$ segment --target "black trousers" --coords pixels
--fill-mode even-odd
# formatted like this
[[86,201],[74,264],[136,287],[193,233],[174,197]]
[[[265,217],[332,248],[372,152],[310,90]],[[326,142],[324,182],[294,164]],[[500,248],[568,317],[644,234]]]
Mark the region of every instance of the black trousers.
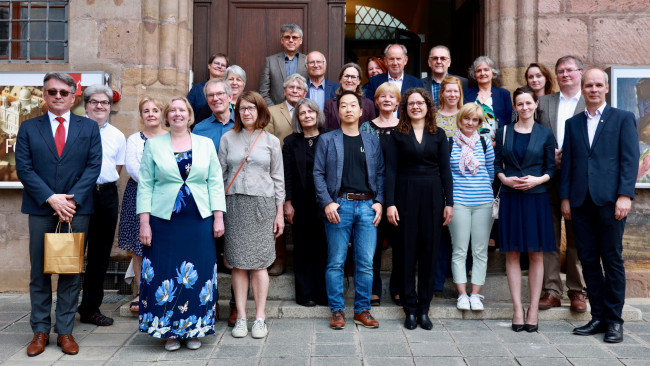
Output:
[[398,249],[396,248],[397,228],[388,222],[385,210],[377,231],[377,245],[373,259],[373,277],[372,294],[382,297],[382,288],[383,286],[380,274],[381,268],[381,260],[383,252],[383,244],[386,239],[393,249],[392,261],[392,269],[389,286],[389,291],[392,298],[393,298],[400,293],[399,289],[401,285],[402,270],[400,269],[402,264],[397,253]]
[[119,204],[117,186],[108,184],[101,187],[101,189],[93,188],[93,194],[94,212],[90,217],[88,232],[86,243],[87,251],[87,264],[83,280],[83,294],[81,303],[78,308],[78,312],[83,316],[90,316],[99,310],[104,294],[104,281],[114,240],[118,217],[118,210]]
[[625,289],[626,285],[624,263],[622,257],[622,240],[625,224],[625,219],[619,221],[614,218],[615,205],[596,206],[588,192],[585,200],[581,206],[571,208],[574,234],[578,256],[582,265],[582,270],[587,289],[591,310],[592,319],[600,320],[605,322],[622,324],[623,320],[621,316],[625,298]]
[[299,206],[295,207],[294,225],[292,225],[294,264],[295,285],[296,303],[303,304],[311,300],[320,305],[327,305],[328,301],[325,280],[325,273],[327,264],[328,252],[323,220],[318,213],[318,207],[315,201],[313,205],[308,205],[304,210]]

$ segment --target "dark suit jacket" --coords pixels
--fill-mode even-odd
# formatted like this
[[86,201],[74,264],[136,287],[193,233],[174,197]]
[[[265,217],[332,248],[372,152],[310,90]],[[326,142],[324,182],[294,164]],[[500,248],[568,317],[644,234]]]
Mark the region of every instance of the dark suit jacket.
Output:
[[[494,86],[491,88],[492,94],[493,106],[492,106],[498,126],[501,127],[510,123],[513,119],[513,105],[510,92],[506,89]],[[476,101],[478,93],[478,88],[468,88],[463,90],[464,104]]]
[[[431,92],[432,84],[432,76],[430,75],[426,77],[421,79],[422,80],[424,89],[430,92]],[[460,79],[461,80],[462,88],[465,89],[469,87],[469,83],[467,78],[461,76],[449,74],[446,75],[449,76],[453,76]]]
[[75,115],[71,113],[67,138],[64,149],[60,158],[57,152],[49,118],[47,114],[25,121],[21,124],[17,137],[15,156],[17,175],[24,187],[21,211],[26,214],[41,215],[51,215],[55,212],[46,201],[52,194],[74,194],[74,199],[78,204],[76,214],[93,214],[92,190],[100,173],[102,157],[101,139],[97,123],[89,119]]
[[[338,111],[337,102],[336,98],[326,100],[324,109],[325,121],[324,127],[331,129],[340,129],[340,119]],[[359,127],[365,122],[374,119],[377,115],[375,110],[375,106],[373,100],[366,98],[362,98],[361,109],[362,107],[362,114],[359,120]]]
[[[388,81],[388,72],[371,77],[366,87],[366,97],[374,101],[374,97],[376,89],[383,83]],[[401,92],[401,96],[409,89],[417,87],[423,87],[422,80],[411,75],[404,73],[404,79],[402,85]]]
[[[278,104],[285,99],[284,95],[283,86],[284,81],[288,75],[286,73],[284,57],[284,53],[282,52],[266,57],[264,67],[260,79],[259,91],[265,100],[268,106]],[[306,66],[306,55],[299,53],[298,56],[298,64],[296,72],[307,79],[308,77]]]
[[[321,210],[328,204],[336,201],[341,186],[344,158],[343,133],[341,129],[323,134],[319,139],[316,150],[313,175],[314,175],[314,183]],[[385,169],[383,157],[379,141],[376,137],[364,132],[360,132],[362,137],[366,160],[368,182],[373,195],[373,200],[378,202],[383,205],[384,201],[384,179]]]
[[[499,173],[503,173],[508,177],[516,176],[521,177],[529,175],[539,177],[547,173],[552,180],[555,170],[555,146],[553,134],[551,130],[537,123],[535,123],[531,132],[530,140],[523,160],[521,164],[516,159],[513,152],[514,134],[514,125],[508,125],[497,130],[495,138],[495,175]],[[500,188],[505,192],[516,192],[532,194],[546,192],[546,186],[543,184],[526,191],[520,191],[504,185]],[[506,128],[505,147],[503,141],[503,134]]]
[[[324,81],[325,101],[336,97],[336,91],[340,86],[338,83],[332,82],[326,79],[324,79]],[[308,89],[311,84],[312,86],[311,80],[307,77],[307,81]],[[309,92],[307,92],[306,98],[309,98]]]
[[[545,95],[539,98],[539,105],[537,109],[537,121],[546,127],[551,129],[556,139],[556,147],[560,148],[557,139],[557,133],[558,121],[557,121],[560,98],[560,92],[549,94],[550,95]],[[574,116],[585,111],[585,101],[583,96],[581,95],[574,111]]]
[[635,118],[632,113],[611,107],[607,105],[604,110],[597,127],[591,148],[589,145],[586,114],[581,113],[571,118],[566,121],[562,160],[560,199],[568,198],[572,208],[582,205],[588,191],[594,203],[598,206],[602,206],[615,203],[619,195],[625,195],[634,198],[636,180],[639,162],[639,149]]

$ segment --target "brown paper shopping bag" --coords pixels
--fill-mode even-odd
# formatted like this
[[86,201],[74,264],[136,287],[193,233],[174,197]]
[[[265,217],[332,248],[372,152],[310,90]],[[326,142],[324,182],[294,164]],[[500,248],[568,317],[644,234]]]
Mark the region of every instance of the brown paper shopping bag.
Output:
[[83,269],[84,249],[84,233],[73,233],[71,230],[71,225],[68,225],[68,233],[60,233],[61,222],[58,223],[55,233],[46,233],[44,239],[44,273],[55,274],[77,274],[81,273]]

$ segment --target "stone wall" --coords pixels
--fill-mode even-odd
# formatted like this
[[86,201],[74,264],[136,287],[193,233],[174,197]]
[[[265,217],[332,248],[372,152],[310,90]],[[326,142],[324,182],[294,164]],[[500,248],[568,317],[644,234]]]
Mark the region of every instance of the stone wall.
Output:
[[[121,94],[122,100],[113,106],[111,122],[127,136],[139,129],[138,101],[145,95],[154,96],[164,101],[175,95],[185,95],[188,90],[192,36],[192,0],[122,0],[104,1],[86,0],[69,2],[69,44],[68,63],[24,63],[2,64],[3,71],[92,71],[103,70],[111,75],[110,87]],[[29,265],[27,216],[20,213],[22,190],[0,190],[0,291],[26,291],[29,283]]]

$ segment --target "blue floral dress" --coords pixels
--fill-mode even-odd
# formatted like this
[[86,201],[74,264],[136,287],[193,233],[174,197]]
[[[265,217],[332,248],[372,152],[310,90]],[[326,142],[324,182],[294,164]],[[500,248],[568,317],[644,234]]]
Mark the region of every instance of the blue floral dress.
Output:
[[[174,338],[183,339],[200,337],[214,333],[217,281],[216,251],[213,236],[213,217],[202,218],[188,186],[184,183],[178,193],[170,221],[151,216],[152,241],[151,246],[144,246],[140,290],[139,330],[157,338]],[[192,150],[175,154],[181,177],[185,180],[189,174],[192,163]]]

